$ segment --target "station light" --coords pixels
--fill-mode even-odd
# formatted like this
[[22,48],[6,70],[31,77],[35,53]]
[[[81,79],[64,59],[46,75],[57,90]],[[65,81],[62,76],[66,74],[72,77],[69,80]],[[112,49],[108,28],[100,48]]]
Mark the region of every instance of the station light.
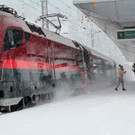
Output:
[[92,3],[93,6],[96,6],[96,3]]

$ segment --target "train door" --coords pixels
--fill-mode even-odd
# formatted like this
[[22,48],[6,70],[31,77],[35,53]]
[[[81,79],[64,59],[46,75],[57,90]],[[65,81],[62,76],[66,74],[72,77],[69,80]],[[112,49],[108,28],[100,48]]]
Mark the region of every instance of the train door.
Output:
[[78,55],[81,56],[81,58],[79,61],[78,56],[76,58],[74,58],[80,62],[78,65],[80,69],[81,68],[84,73],[87,73],[87,68],[86,61],[86,57],[84,57],[84,50],[83,46],[75,41],[73,41],[73,42],[77,49],[78,48],[80,50]]
[[90,72],[90,62],[89,57],[90,53],[89,55],[90,51],[89,53],[87,49],[86,49],[82,46],[81,46],[83,50],[83,56],[86,67],[86,70],[88,79],[90,79],[90,75],[91,77]]
[[54,60],[55,62],[55,57],[54,52],[55,54],[54,49],[54,42],[50,41],[50,45],[48,40],[47,42],[48,48],[48,52],[49,64],[49,68],[51,76],[52,83],[52,87],[55,87],[56,83],[55,85],[56,81],[56,77],[55,70],[55,65]]
[[90,64],[90,72],[93,73],[94,72],[93,63],[93,56],[91,55],[89,56]]

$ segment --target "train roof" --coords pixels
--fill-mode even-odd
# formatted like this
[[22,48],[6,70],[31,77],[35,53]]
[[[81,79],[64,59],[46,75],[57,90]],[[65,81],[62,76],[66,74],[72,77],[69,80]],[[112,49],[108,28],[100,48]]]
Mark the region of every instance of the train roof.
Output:
[[36,34],[36,33],[31,31],[28,26],[28,24],[32,25],[36,27],[41,28],[41,29],[45,35],[45,39],[46,38],[50,40],[53,40],[54,41],[68,46],[74,48],[76,48],[73,42],[71,42],[73,41],[60,35],[55,33],[48,30],[35,25],[29,22],[24,21],[18,18],[17,18],[21,25],[23,30],[30,33]]
[[84,46],[86,49],[91,51],[92,55],[97,57],[106,61],[108,61],[112,63],[114,63],[114,60],[98,52],[93,49],[89,48],[85,46]]

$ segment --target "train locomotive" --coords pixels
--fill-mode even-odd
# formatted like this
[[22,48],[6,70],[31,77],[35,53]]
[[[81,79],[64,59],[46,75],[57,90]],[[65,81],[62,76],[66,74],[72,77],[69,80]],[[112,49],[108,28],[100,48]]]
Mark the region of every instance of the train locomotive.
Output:
[[56,90],[65,82],[73,89],[77,90],[86,88],[90,83],[101,76],[115,77],[115,62],[109,58],[89,48],[84,46],[77,42],[64,37],[28,22],[23,18],[17,15],[17,12],[13,9],[2,5],[0,8],[0,28],[1,26],[0,35],[0,111],[12,111],[24,108],[32,104],[36,104],[41,100],[50,100],[54,98]]

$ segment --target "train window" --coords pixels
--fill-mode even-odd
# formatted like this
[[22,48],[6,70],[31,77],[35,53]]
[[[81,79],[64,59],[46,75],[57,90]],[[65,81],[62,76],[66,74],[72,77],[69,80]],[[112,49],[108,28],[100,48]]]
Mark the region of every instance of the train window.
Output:
[[46,36],[42,30],[41,28],[27,22],[26,23],[32,32],[35,32],[39,34],[39,35],[43,35]]
[[4,40],[3,49],[4,51],[9,50],[13,48],[16,48],[22,45],[23,33],[23,31],[22,30],[14,29],[7,29]]
[[27,43],[27,42],[30,38],[30,33],[25,32],[25,43]]

